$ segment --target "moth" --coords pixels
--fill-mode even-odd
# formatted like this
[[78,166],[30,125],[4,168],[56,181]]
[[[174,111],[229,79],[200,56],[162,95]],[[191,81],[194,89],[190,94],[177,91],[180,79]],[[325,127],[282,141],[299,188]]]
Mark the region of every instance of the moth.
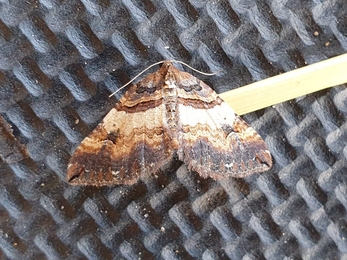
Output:
[[159,70],[149,75],[129,89],[115,106],[105,117],[99,125],[79,145],[72,156],[68,165],[67,174],[67,181],[73,185],[131,185],[137,182],[141,174],[154,174],[172,160],[174,156],[186,164],[189,170],[195,171],[203,178],[211,177],[215,179],[234,177],[241,178],[257,172],[264,172],[272,167],[272,157],[265,143],[258,133],[252,128],[240,117],[206,84],[190,74],[179,70],[169,61],[165,61]]

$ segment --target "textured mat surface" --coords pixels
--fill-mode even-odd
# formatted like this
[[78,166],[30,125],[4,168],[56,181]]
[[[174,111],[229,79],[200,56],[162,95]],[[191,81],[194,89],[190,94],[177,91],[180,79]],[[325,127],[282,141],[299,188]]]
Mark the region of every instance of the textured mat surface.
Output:
[[0,259],[284,259],[347,259],[347,100],[346,86],[339,86],[243,116],[265,139],[274,158],[275,165],[269,172],[254,175],[246,179],[232,179],[217,182],[209,179],[202,179],[182,165],[149,178],[142,178],[136,185],[97,188],[69,186],[65,181],[67,163],[73,151],[79,143],[102,119],[120,97],[121,92],[109,100],[108,95],[150,64],[160,60],[174,58],[185,62],[202,71],[222,71],[218,75],[211,77],[196,75],[220,93],[237,87],[344,53],[347,49],[347,5],[345,0],[307,1],[278,0],[258,1],[213,1],[145,0],[99,1],[91,0],[71,1],[0,1],[0,174]]

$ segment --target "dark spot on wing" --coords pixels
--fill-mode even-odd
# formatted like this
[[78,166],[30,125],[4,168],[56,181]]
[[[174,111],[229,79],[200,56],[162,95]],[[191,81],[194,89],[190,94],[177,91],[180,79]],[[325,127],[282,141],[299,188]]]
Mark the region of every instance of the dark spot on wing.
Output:
[[107,139],[111,141],[115,144],[116,142],[117,137],[118,139],[119,133],[119,129],[116,130],[118,131],[113,131],[109,133],[108,132]]
[[223,130],[226,136],[227,137],[230,133],[234,131],[233,127],[231,125],[227,124],[223,124],[222,126],[222,130]]

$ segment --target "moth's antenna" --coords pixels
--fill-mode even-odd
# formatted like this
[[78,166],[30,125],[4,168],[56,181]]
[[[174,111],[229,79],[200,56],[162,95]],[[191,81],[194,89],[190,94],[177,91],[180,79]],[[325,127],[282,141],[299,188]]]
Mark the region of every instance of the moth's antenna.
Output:
[[157,65],[164,63],[166,61],[162,60],[164,61],[160,61],[153,64],[149,66],[138,74],[128,82],[121,87],[110,95],[108,96],[111,97],[121,90],[123,89],[131,83],[142,74],[149,69]]
[[210,76],[212,76],[217,74],[221,71],[214,72],[212,73],[208,73],[200,71],[181,61],[177,60],[169,60],[169,62],[179,63],[189,68],[194,71],[203,75]]
[[203,75],[210,76],[212,76],[220,72],[218,71],[219,72],[210,73],[206,73],[198,70],[181,61],[175,60],[164,60],[155,63],[149,66],[138,74],[128,82],[122,86],[117,90],[108,96],[111,97],[117,93],[121,90],[123,89],[131,83],[142,74],[149,69],[157,65],[161,64],[165,62],[170,62],[179,63],[189,68],[194,71],[199,73]]

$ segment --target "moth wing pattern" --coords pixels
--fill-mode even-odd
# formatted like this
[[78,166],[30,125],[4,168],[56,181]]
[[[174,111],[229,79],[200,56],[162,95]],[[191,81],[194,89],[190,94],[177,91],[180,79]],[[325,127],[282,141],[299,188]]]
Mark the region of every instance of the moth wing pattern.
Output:
[[258,133],[233,111],[209,86],[190,74],[178,70],[169,62],[164,62],[163,66],[156,72],[149,75],[135,85],[131,86],[121,99],[90,135],[86,137],[76,149],[68,164],[67,179],[70,184],[77,185],[91,185],[98,186],[124,184],[129,185],[136,183],[142,174],[153,174],[173,159],[175,155],[191,169],[197,172],[204,178],[211,177],[215,179],[231,177],[244,177],[257,172],[264,172],[272,167],[272,159],[265,143]]
[[[158,97],[161,83],[160,77],[153,77],[148,80],[150,74],[146,79],[131,87],[111,111],[105,117],[101,123],[93,130],[91,134],[84,139],[75,151],[69,163],[67,173],[67,179],[70,184],[75,185],[91,185],[98,186],[124,184],[131,185],[137,182],[141,174],[153,174],[172,159],[174,151],[172,147],[165,122],[163,122],[164,117],[163,112],[163,105]],[[152,108],[143,105],[144,102],[151,103]]]
[[188,73],[182,72],[177,73],[177,82],[179,104],[178,108],[179,130],[180,135],[179,140],[178,156],[189,168],[197,172],[204,178],[211,177],[215,179],[230,177],[245,177],[254,173],[266,171],[272,167],[272,158],[265,143],[258,133],[251,127],[239,116],[235,113],[231,107],[227,104],[206,84]]
[[[225,113],[230,107],[223,102],[222,105],[214,109],[214,113],[210,114],[208,110],[204,112],[209,114],[204,118],[209,118],[210,124],[191,126],[189,132],[182,132],[180,147],[178,151],[179,159],[183,161],[189,169],[196,171],[204,178],[210,177],[217,179],[231,177],[242,178],[254,173],[268,171],[272,166],[272,159],[265,143],[256,131],[247,124],[242,118],[235,114],[232,116],[225,116]],[[224,113],[218,115],[218,110]],[[229,120],[234,117],[234,122]],[[232,109],[230,109],[230,115],[232,115]]]

